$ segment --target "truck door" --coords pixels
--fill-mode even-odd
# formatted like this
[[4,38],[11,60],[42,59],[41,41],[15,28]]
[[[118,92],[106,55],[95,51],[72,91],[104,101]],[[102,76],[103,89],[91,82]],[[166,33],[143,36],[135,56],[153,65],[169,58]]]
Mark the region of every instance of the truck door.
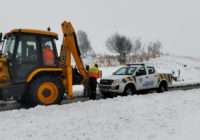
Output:
[[142,66],[138,68],[136,72],[136,82],[137,88],[135,89],[139,90],[146,89],[145,82],[146,82],[147,74],[146,70],[144,66]]
[[147,66],[148,78],[148,88],[156,88],[157,84],[157,79],[155,69],[153,66]]

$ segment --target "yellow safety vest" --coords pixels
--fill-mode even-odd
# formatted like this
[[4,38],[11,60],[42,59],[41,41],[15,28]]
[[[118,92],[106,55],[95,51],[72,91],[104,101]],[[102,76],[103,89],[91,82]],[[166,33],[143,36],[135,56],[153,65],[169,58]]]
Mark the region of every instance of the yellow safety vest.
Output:
[[89,77],[98,78],[100,77],[100,72],[98,68],[96,67],[90,67],[89,72]]

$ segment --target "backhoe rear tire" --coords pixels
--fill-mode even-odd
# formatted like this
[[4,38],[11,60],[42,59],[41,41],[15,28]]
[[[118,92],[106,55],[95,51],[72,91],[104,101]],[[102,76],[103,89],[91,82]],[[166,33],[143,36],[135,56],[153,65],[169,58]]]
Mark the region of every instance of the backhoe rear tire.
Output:
[[61,81],[58,77],[52,76],[40,76],[42,77],[38,77],[30,84],[29,93],[32,107],[33,106],[40,104],[38,105],[47,105],[56,104],[60,104],[63,98],[65,90],[63,85]]

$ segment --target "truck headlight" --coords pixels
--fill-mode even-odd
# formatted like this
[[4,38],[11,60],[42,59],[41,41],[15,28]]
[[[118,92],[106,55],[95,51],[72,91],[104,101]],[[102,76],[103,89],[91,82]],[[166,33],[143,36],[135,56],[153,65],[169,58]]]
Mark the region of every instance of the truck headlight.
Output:
[[127,82],[127,78],[123,78],[122,81],[122,82],[126,83]]
[[115,86],[119,85],[121,80],[114,80],[112,84],[114,86]]

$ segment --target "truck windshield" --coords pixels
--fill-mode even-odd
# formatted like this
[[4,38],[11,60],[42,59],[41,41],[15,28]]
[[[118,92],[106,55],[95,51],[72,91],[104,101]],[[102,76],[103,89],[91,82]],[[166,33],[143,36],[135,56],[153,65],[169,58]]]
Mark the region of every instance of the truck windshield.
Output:
[[10,36],[9,36],[4,40],[3,49],[3,55],[7,58],[11,58],[13,56],[14,50],[16,39],[17,38],[13,35]]
[[114,75],[133,75],[135,72],[137,68],[138,67],[123,67],[121,68],[120,68],[116,71],[112,74]]

